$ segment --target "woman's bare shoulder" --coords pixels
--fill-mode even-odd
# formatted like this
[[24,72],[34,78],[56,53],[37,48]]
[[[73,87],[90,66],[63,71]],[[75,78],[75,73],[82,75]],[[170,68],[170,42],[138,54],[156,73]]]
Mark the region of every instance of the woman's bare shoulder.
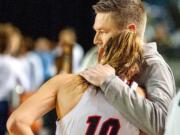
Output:
[[68,84],[80,83],[84,80],[78,75],[74,74],[59,74],[54,77],[53,78],[54,81],[57,85],[62,87],[63,85]]
[[63,82],[74,79],[80,78],[80,76],[73,74],[59,74],[54,77],[54,78],[57,82],[61,83],[65,83]]

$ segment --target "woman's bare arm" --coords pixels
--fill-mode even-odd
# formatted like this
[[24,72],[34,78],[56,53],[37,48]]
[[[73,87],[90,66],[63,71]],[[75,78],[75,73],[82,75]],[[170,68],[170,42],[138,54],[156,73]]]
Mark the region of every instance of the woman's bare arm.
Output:
[[8,130],[11,135],[33,135],[33,133],[31,129],[31,126],[34,121],[41,117],[55,107],[55,104],[57,92],[60,84],[58,82],[62,80],[61,75],[57,75],[48,81],[32,96],[25,101],[18,109],[14,111],[8,120],[7,124],[7,128]]

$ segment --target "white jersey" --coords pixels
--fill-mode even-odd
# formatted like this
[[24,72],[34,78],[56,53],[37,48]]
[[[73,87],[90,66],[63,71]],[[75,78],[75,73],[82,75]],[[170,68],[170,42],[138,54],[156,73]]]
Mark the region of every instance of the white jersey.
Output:
[[82,97],[79,103],[66,115],[59,121],[56,122],[57,127],[56,131],[56,135],[139,135],[139,130],[130,123],[117,112],[106,100],[103,94],[100,90],[98,91],[94,89],[96,88],[91,86],[88,89]]

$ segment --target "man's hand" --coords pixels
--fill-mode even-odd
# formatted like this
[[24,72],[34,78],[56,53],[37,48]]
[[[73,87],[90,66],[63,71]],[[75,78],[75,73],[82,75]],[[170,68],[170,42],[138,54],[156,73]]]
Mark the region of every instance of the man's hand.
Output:
[[113,68],[109,65],[104,65],[98,64],[97,66],[93,68],[89,68],[84,71],[81,72],[80,75],[87,80],[87,81],[96,86],[100,86],[109,76],[114,75],[115,75],[115,69]]

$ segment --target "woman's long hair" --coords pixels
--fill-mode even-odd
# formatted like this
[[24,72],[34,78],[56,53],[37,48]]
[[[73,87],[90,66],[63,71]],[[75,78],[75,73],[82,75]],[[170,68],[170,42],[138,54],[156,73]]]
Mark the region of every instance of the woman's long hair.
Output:
[[[143,53],[142,44],[138,36],[134,32],[127,30],[125,30],[115,37],[110,39],[105,46],[105,51],[101,61],[101,64],[108,64],[114,68],[116,72],[116,75],[123,79],[130,79],[135,75],[139,73],[142,65],[144,61],[143,58]],[[71,75],[69,82],[70,83],[65,85],[70,89],[74,89],[80,85],[83,84],[84,91],[89,85],[89,83],[84,79],[80,76],[75,75]],[[130,69],[136,69],[132,71],[134,72],[128,72],[132,70]]]
[[[144,63],[143,54],[142,43],[140,39],[135,32],[133,32],[129,30],[125,30],[115,37],[110,39],[105,46],[105,51],[102,59],[101,62],[102,65],[108,64],[114,68],[116,72],[116,75],[120,77],[121,79],[125,79],[129,80],[140,72],[142,64]],[[75,82],[74,85],[84,84],[84,86],[88,86],[89,84],[86,80],[81,77],[77,77]],[[132,70],[134,72],[128,72]]]
[[[144,61],[143,58],[143,54],[142,43],[140,39],[135,32],[133,32],[129,30],[126,30],[122,32],[117,36],[115,37],[110,39],[105,46],[105,50],[102,64],[108,64],[114,68],[116,72],[116,75],[121,76],[125,76],[129,79],[139,72]],[[128,71],[132,69],[132,68],[136,67],[136,69],[132,75]]]
[[[143,54],[142,47],[141,43],[139,39],[135,33],[130,31],[124,31],[119,34],[119,35],[115,37],[110,39],[106,45],[104,55],[101,61],[102,64],[108,64],[112,66],[115,70],[116,71],[116,75],[120,76],[123,80],[123,77],[121,76],[125,76],[127,80],[128,79],[132,77],[136,74],[138,73],[142,63],[143,63]],[[90,84],[84,79],[81,76],[72,74],[68,74],[67,79],[64,80],[64,84],[62,87],[62,89],[66,89],[66,91],[71,91],[77,89],[79,89],[78,92],[81,93],[81,94],[85,92]],[[62,105],[60,110],[58,106],[57,109],[58,114],[59,114],[63,113],[61,111],[63,107]],[[136,73],[129,72],[133,67],[137,67],[135,71],[134,70],[132,71]],[[60,100],[62,94],[62,92],[58,98]],[[73,91],[76,92],[77,92],[77,91]]]

